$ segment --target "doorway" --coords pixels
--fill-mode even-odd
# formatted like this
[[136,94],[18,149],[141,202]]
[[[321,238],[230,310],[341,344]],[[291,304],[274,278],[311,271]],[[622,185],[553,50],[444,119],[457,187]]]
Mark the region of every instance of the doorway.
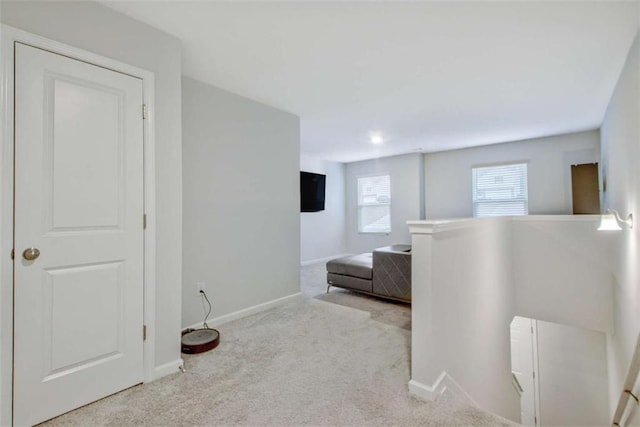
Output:
[[598,171],[598,163],[589,163],[585,164],[571,165],[572,204],[573,210],[573,214],[600,214],[599,176]]

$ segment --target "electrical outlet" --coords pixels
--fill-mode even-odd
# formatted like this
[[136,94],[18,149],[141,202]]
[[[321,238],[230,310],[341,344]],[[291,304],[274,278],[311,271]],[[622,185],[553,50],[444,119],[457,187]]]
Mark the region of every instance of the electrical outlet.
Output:
[[200,282],[196,282],[196,286],[198,294],[200,294],[200,291],[205,291],[205,289],[206,283],[202,281]]

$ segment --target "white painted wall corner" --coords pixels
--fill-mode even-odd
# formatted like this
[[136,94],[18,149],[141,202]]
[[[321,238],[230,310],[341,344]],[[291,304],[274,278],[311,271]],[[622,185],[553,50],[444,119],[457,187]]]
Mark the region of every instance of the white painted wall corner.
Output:
[[184,366],[184,362],[182,358],[175,360],[156,367],[154,369],[154,374],[152,382],[163,377],[169,375],[176,373],[181,372],[181,368]]

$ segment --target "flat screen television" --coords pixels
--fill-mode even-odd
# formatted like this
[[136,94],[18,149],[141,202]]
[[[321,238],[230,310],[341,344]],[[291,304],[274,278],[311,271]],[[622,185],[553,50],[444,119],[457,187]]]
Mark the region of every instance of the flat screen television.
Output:
[[301,212],[315,212],[325,210],[325,189],[326,175],[300,171],[300,188]]

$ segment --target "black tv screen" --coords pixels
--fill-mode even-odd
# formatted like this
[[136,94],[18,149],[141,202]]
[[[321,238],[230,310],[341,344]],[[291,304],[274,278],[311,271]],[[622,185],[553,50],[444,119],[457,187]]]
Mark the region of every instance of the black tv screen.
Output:
[[325,210],[325,185],[326,177],[325,175],[301,171],[300,174],[300,188],[301,212],[315,212]]

